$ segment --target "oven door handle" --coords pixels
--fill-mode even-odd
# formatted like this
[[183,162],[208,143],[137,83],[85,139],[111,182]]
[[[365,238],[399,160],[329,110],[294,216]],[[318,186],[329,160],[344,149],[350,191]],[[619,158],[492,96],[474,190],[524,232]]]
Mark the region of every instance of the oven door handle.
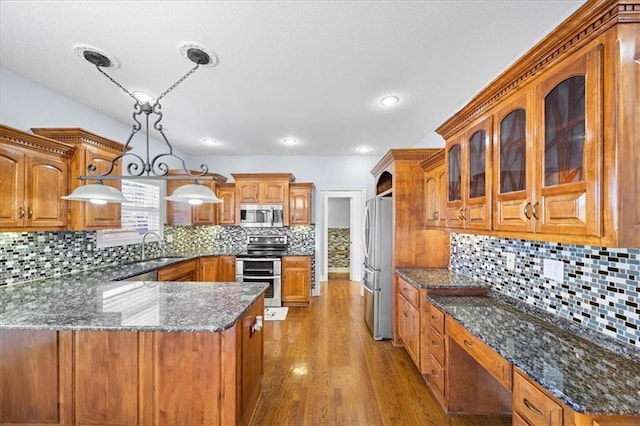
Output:
[[238,276],[242,279],[261,280],[266,279],[266,280],[270,279],[274,279],[281,278],[281,276],[251,276],[241,275],[243,276]]

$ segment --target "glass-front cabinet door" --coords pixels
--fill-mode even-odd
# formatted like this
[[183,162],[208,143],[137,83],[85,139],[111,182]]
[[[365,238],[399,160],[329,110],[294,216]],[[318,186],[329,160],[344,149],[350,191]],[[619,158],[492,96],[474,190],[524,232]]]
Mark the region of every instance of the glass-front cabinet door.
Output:
[[461,213],[463,207],[462,200],[462,192],[463,188],[462,181],[462,141],[459,139],[447,144],[446,149],[447,184],[446,195],[446,226],[449,227],[463,228],[463,223]]
[[547,77],[536,88],[536,101],[540,106],[536,120],[537,128],[536,156],[537,160],[535,195],[531,209],[531,214],[535,221],[535,232],[542,232],[599,236],[601,232],[600,206],[602,189],[598,184],[602,166],[602,120],[601,115],[603,99],[602,68],[602,46],[597,46]]
[[466,166],[463,170],[463,178],[468,189],[465,194],[463,216],[465,228],[476,229],[491,229],[491,181],[490,177],[492,128],[491,116],[469,129],[467,133],[464,159]]
[[526,94],[506,104],[495,112],[495,131],[496,137],[493,163],[494,167],[494,186],[495,200],[493,216],[494,220],[494,229],[510,231],[533,231],[532,211],[533,205],[531,201],[533,197],[532,185],[533,175],[532,121],[530,116],[532,109],[529,103],[531,98]]
[[491,180],[489,174],[491,159],[491,118],[487,118],[471,127],[446,146],[447,188],[446,219],[446,227],[451,227],[475,229],[490,229],[491,221]]

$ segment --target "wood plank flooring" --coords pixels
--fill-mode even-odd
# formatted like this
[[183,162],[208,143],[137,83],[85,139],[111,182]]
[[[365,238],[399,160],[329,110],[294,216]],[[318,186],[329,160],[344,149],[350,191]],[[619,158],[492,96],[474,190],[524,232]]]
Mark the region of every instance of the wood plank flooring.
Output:
[[421,376],[403,348],[395,347],[388,341],[377,342],[373,340],[363,320],[363,299],[360,294],[358,281],[332,280],[321,284],[322,297],[314,297],[310,308],[290,308],[286,321],[265,321],[265,327],[263,394],[250,424],[255,425],[435,425],[478,426],[511,425],[511,417],[477,416],[445,416],[431,395]]

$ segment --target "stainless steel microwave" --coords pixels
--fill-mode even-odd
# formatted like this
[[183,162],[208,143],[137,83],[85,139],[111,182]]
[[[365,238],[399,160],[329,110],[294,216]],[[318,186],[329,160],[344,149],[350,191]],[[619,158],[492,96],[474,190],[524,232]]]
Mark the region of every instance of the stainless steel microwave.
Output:
[[283,220],[284,206],[280,204],[267,205],[263,204],[258,205],[250,204],[240,204],[240,226],[247,227],[283,227]]

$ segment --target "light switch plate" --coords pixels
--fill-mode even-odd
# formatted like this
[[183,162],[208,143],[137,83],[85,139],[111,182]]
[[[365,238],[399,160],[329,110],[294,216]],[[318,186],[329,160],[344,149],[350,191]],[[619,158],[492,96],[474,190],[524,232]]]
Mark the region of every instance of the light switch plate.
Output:
[[544,259],[543,262],[543,274],[545,278],[558,282],[564,282],[564,262],[556,260]]
[[506,262],[506,269],[509,270],[514,270],[515,268],[515,253],[507,253],[505,254]]

